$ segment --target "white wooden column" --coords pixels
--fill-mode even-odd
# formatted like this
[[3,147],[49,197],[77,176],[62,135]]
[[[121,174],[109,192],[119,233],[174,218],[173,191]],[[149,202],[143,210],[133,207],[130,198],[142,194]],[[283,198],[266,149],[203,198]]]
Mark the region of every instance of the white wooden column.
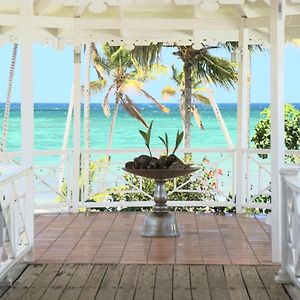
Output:
[[80,139],[81,132],[80,128],[81,106],[80,96],[81,92],[80,77],[81,55],[81,47],[80,43],[74,47],[74,77],[73,82],[74,82],[73,105],[73,159],[72,196],[72,205],[71,212],[77,212],[79,207],[79,201],[80,189],[79,185],[80,171],[80,159],[81,137]]
[[271,7],[270,29],[271,43],[271,171],[272,175],[271,179],[272,201],[272,260],[275,262],[279,262],[281,257],[281,221],[280,214],[282,206],[280,174],[279,171],[284,165],[284,154],[285,150],[284,133],[284,52],[284,22],[285,16],[284,12],[285,4],[285,0],[271,0]]
[[243,149],[248,149],[248,117],[249,111],[247,103],[248,101],[248,93],[247,82],[249,71],[249,62],[248,39],[248,30],[244,26],[244,19],[242,19],[239,31],[239,50],[238,75],[238,92],[237,115],[237,144],[236,167],[236,209],[238,214],[244,211],[242,206],[245,201],[246,195],[246,154],[243,153]]
[[[20,1],[20,40],[21,84],[21,161],[22,167],[33,167],[34,155],[34,110],[33,87],[33,56],[32,45],[33,35],[32,24],[33,0],[29,0],[27,1]],[[33,174],[31,171],[26,186],[26,219],[28,239],[30,245],[33,245],[34,238],[34,234],[33,232],[34,228],[33,224],[34,192]]]

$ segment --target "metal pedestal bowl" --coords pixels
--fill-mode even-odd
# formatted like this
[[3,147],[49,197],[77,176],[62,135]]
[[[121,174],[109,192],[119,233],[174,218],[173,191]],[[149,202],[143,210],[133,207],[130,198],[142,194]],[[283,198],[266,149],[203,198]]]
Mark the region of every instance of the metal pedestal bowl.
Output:
[[170,237],[179,236],[179,232],[177,223],[175,215],[169,212],[167,204],[168,199],[165,184],[168,178],[169,179],[186,175],[198,170],[198,167],[190,167],[186,169],[177,169],[173,170],[165,169],[131,169],[123,168],[123,170],[132,174],[148,178],[155,179],[156,185],[153,199],[155,203],[153,207],[153,212],[149,213],[145,218],[142,232],[142,236],[153,237]]

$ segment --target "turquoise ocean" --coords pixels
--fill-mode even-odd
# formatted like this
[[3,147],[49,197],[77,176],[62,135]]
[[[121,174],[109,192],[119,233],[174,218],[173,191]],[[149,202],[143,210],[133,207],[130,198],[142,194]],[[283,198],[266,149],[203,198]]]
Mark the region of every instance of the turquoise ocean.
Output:
[[[61,149],[64,135],[68,110],[68,103],[36,103],[34,107],[35,125],[35,149],[42,150]],[[155,106],[151,104],[138,104],[139,109],[148,123],[154,119],[152,141],[152,147],[161,147],[163,146],[157,136],[163,136],[165,132],[168,133],[171,143],[174,142],[177,130],[182,128],[182,123],[179,111],[178,104],[166,104],[171,109],[168,114],[162,112]],[[192,147],[227,147],[225,139],[211,107],[199,105],[198,107],[205,130],[199,129],[193,120],[192,133]],[[113,137],[113,148],[117,149],[121,148],[144,147],[143,141],[137,130],[146,128],[140,123],[134,119],[125,111],[121,109],[118,114]],[[105,117],[100,104],[92,103],[90,115],[91,137],[91,147],[106,149],[109,128],[111,121],[111,117]],[[18,151],[20,148],[21,137],[20,124],[20,104],[12,103],[9,122],[9,131],[7,145],[7,151]],[[219,107],[234,143],[236,143],[237,115],[237,109],[236,104],[219,104]],[[269,105],[263,104],[251,104],[250,113],[250,133],[252,137],[254,131],[254,127],[261,117],[260,112]],[[0,103],[0,126],[2,127],[4,108],[4,103]],[[70,132],[69,147],[72,148],[72,129]],[[299,108],[300,104],[295,104]],[[82,117],[83,115],[83,106],[82,108]],[[83,145],[83,137],[81,140]]]

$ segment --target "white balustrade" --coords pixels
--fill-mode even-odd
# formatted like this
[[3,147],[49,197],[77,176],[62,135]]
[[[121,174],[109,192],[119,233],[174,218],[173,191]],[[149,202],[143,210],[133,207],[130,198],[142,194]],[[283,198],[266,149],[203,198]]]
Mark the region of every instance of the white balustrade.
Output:
[[[34,169],[35,191],[35,209],[42,211],[54,210],[59,211],[66,211],[74,207],[143,207],[152,206],[152,194],[142,188],[142,179],[134,184],[125,180],[126,173],[121,169],[127,161],[131,160],[136,156],[147,153],[145,148],[129,148],[125,149],[112,149],[108,150],[94,149],[87,151],[81,150],[81,161],[84,162],[84,155],[90,155],[93,163],[90,178],[84,175],[84,170],[82,166],[78,184],[80,188],[79,198],[72,200],[72,185],[73,165],[72,150],[43,150],[35,151],[35,165]],[[204,189],[191,190],[187,188],[188,183],[174,180],[173,189],[168,192],[170,196],[175,193],[187,193],[189,201],[170,201],[169,204],[173,206],[206,206],[210,207],[227,206],[235,207],[237,205],[235,197],[236,187],[241,182],[236,176],[236,149],[222,148],[193,148],[178,150],[178,157],[182,156],[185,151],[193,152],[193,162],[200,165],[204,157],[210,162],[205,163],[206,169],[200,170],[192,175],[191,179],[203,180],[204,171],[217,170],[213,175],[214,187],[208,191]],[[271,192],[270,183],[271,179],[270,164],[270,150],[256,149],[244,149],[243,154],[247,163],[245,170],[246,197],[239,206],[243,208],[262,209],[271,209]],[[8,152],[1,155],[0,166],[13,166],[18,167],[20,152]],[[142,193],[147,201],[114,201],[110,195],[113,190],[115,194],[126,195],[128,200],[131,194]],[[286,153],[295,157],[297,162],[300,155],[300,150],[291,150]],[[153,154],[157,156],[163,153],[163,149],[153,149]],[[262,159],[258,154],[268,154],[268,159]],[[205,187],[206,182],[202,182]],[[92,201],[96,198],[97,202]]]
[[33,228],[31,228],[33,213],[30,209],[33,206],[27,201],[34,201],[26,197],[28,182],[32,169],[28,168],[24,169],[19,168],[17,170],[9,172],[5,175],[0,176],[0,280],[4,276],[10,267],[25,256],[32,248],[33,242]]
[[282,222],[281,239],[281,268],[277,277],[276,280],[281,283],[287,283],[291,282],[300,288],[300,177],[297,175],[300,169],[298,166],[293,168],[286,168],[281,170],[282,192],[282,210],[281,218]]

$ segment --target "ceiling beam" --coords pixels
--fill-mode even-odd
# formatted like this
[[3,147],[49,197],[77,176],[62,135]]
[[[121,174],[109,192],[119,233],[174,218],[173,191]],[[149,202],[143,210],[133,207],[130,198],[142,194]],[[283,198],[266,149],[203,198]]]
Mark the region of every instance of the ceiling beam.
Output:
[[[159,32],[162,28],[167,31],[171,30],[175,31],[198,30],[218,31],[219,30],[236,30],[240,23],[240,18],[218,18],[206,19],[205,22],[197,19],[172,19],[154,18],[150,19],[132,18],[126,18],[122,19],[118,18],[106,18],[108,19],[90,18],[54,17],[47,16],[33,16],[33,26],[40,28],[47,28],[73,30],[76,22],[76,29],[81,30],[136,30],[136,29],[148,31],[152,30]],[[246,18],[245,23],[246,28],[252,29],[265,28],[269,28],[269,17],[257,17],[253,18]],[[0,26],[15,27],[20,26],[19,15],[7,14],[0,14]],[[298,27],[300,23],[300,15],[291,15],[286,17],[286,28]]]
[[35,4],[34,9],[34,13],[39,16],[44,14],[43,13],[47,10],[47,9],[50,5],[52,1],[50,0],[40,0]]
[[83,5],[76,8],[74,15],[74,17],[78,17],[77,18],[82,16],[85,11],[87,7],[87,3],[86,5]]

